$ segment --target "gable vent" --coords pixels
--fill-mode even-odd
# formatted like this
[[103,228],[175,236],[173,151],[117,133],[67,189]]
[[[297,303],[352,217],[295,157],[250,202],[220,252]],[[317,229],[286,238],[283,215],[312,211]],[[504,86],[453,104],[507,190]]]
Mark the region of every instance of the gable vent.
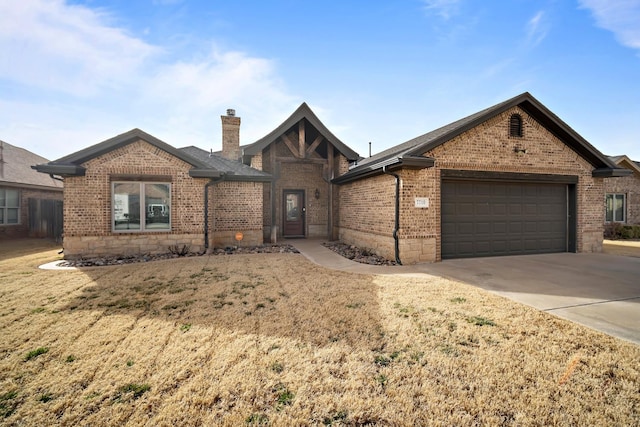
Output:
[[509,122],[509,135],[512,137],[523,137],[523,130],[522,117],[518,114],[511,114]]

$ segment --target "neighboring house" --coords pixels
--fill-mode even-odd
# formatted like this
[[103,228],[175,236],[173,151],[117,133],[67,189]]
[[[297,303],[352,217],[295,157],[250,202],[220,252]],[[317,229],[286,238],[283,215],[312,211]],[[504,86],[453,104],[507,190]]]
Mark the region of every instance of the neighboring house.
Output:
[[0,141],[0,239],[31,237],[59,237],[62,230],[61,206],[63,194],[63,187],[62,182],[46,175],[41,174],[31,168],[32,165],[49,161],[44,158],[19,147]]
[[525,93],[511,99],[401,144],[367,159],[333,182],[340,184],[340,209],[339,238],[344,242],[373,249],[381,255],[410,263],[454,258],[558,252],[596,252],[601,250],[603,237],[602,202],[604,195],[604,178],[626,174],[532,96]]
[[631,172],[628,176],[611,178],[605,179],[605,223],[610,223],[614,222],[630,224],[640,224],[640,164],[632,160],[624,155],[611,157],[610,160],[620,168],[625,168]]
[[166,252],[169,246],[188,245],[192,251],[205,251],[213,246],[252,245],[287,238],[309,238],[338,239],[374,250],[378,254],[407,263],[437,261],[445,258],[554,252],[588,252],[601,250],[603,229],[601,204],[605,178],[626,174],[528,93],[514,98],[363,160],[325,127],[306,104],[302,104],[289,118],[265,137],[249,145],[239,145],[240,120],[231,109],[222,117],[223,145],[219,154],[192,147],[177,149],[140,130],[136,129],[55,161],[39,165],[36,170],[65,178],[65,224],[64,247],[66,257],[155,252]]

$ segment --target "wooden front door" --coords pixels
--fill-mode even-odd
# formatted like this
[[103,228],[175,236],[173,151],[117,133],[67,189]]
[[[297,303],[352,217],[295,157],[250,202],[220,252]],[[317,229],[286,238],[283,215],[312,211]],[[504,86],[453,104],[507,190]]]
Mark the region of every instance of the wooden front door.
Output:
[[285,190],[283,200],[284,198],[284,218],[283,235],[286,237],[305,237],[305,215],[304,190]]

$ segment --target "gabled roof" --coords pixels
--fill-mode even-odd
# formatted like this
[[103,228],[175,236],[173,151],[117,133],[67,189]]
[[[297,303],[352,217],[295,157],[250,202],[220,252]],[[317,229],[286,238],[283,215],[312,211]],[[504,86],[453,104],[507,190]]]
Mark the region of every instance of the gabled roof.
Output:
[[240,181],[263,182],[269,181],[273,178],[269,174],[246,165],[238,161],[234,161],[194,146],[188,147],[180,148],[179,151],[183,152],[192,157],[199,160],[214,169],[222,172],[226,181]]
[[625,168],[635,173],[640,175],[640,162],[632,161],[628,156],[624,155],[617,156],[609,156],[612,162],[616,164],[617,166]]
[[286,119],[283,123],[267,135],[252,144],[243,147],[243,155],[257,155],[265,148],[277,140],[282,135],[301,120],[305,119],[315,127],[321,135],[342,153],[349,161],[356,161],[360,156],[337,138],[319,119],[306,103],[302,103],[294,112],[290,117]]
[[48,162],[48,160],[25,149],[0,141],[0,186],[2,185],[38,188],[50,190],[62,190],[63,183],[49,176],[41,174],[32,169],[31,166],[40,163]]
[[215,178],[221,175],[220,171],[216,170],[206,163],[191,156],[184,152],[178,150],[170,145],[139,129],[136,128],[129,131],[54,161],[48,163],[35,165],[35,169],[39,172],[63,176],[81,176],[85,174],[85,169],[82,164],[92,159],[141,139],[150,144],[176,157],[193,166],[189,174],[194,177],[208,177]]
[[[517,96],[437,129],[428,133],[424,134],[363,160],[359,165],[340,177],[334,179],[333,183],[343,183],[373,175],[382,173],[384,168],[395,168],[402,167],[403,160],[419,157],[426,159],[423,154],[435,148],[497,115],[517,106],[523,110],[594,166],[593,175],[602,177],[626,175],[626,171],[616,167],[614,163],[594,147],[529,93],[525,92]],[[433,165],[434,159],[424,160],[424,167],[429,167],[429,162]]]

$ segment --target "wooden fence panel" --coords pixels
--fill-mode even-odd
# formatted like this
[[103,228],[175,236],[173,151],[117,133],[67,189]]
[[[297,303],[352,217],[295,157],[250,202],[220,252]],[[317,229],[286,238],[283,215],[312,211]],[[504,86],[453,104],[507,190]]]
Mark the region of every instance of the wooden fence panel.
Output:
[[46,237],[55,239],[58,242],[62,240],[63,224],[63,203],[61,200],[39,199],[29,198],[29,236],[42,238]]

